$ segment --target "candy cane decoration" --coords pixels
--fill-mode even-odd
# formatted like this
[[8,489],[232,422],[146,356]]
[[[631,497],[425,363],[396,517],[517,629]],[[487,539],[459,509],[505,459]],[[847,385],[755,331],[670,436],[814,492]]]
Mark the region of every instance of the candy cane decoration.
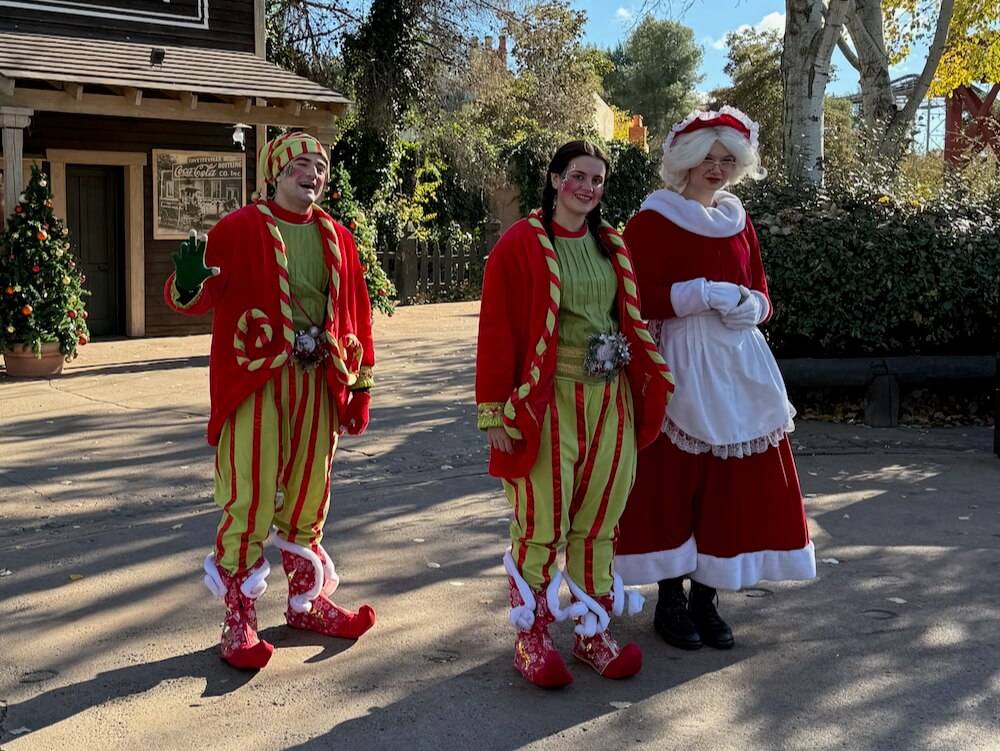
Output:
[[667,403],[671,399],[675,388],[675,383],[673,375],[659,352],[653,339],[641,318],[637,294],[637,286],[630,256],[624,241],[615,229],[605,221],[601,222],[601,231],[608,243],[613,247],[612,260],[618,274],[622,278],[625,295],[624,307],[631,321],[633,330],[642,343],[644,350],[651,359],[660,375],[667,380]]
[[[294,347],[295,335],[292,323],[291,294],[288,272],[287,249],[273,214],[263,199],[253,202],[262,215],[273,240],[273,247],[278,268],[279,298],[283,344],[282,351],[272,356],[252,359],[247,354],[247,339],[252,324],[259,330],[253,343],[256,348],[261,348],[272,342],[273,328],[270,320],[264,312],[256,308],[246,311],[238,322],[233,344],[239,365],[251,371],[283,367],[287,363]],[[338,379],[348,387],[357,381],[364,349],[355,335],[349,333],[338,340],[330,329],[336,318],[337,303],[339,299],[342,260],[332,217],[314,204],[312,208],[318,219],[327,264],[332,269],[330,291],[327,297],[327,326],[325,332],[332,362],[338,373]]]
[[[338,378],[344,385],[351,386],[357,382],[363,351],[360,341],[352,334],[346,334],[338,340],[328,327],[325,333],[333,364],[338,373]],[[327,313],[328,321],[334,321],[336,308],[340,293],[340,272],[342,260],[332,217],[315,204],[313,210],[318,219],[324,242],[324,248],[333,270],[328,298]],[[351,361],[350,367],[347,360]]]
[[549,272],[549,284],[550,298],[543,332],[535,348],[535,354],[532,360],[527,381],[521,384],[504,405],[503,414],[503,425],[510,436],[516,439],[522,439],[523,435],[514,422],[518,406],[527,399],[532,390],[539,382],[541,365],[550,344],[556,325],[561,296],[561,281],[558,260],[554,249],[541,220],[541,211],[536,209],[528,216],[528,224],[535,229]]

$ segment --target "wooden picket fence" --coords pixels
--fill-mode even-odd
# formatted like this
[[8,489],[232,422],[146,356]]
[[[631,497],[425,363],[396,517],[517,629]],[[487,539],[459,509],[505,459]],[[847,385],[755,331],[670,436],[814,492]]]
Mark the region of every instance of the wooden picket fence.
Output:
[[496,242],[496,235],[487,235],[474,241],[470,247],[455,248],[453,244],[432,240],[405,239],[399,242],[395,249],[383,250],[379,260],[388,277],[394,281],[400,303],[405,304],[412,303],[420,297],[428,298],[445,297],[459,285],[480,279],[486,256]]

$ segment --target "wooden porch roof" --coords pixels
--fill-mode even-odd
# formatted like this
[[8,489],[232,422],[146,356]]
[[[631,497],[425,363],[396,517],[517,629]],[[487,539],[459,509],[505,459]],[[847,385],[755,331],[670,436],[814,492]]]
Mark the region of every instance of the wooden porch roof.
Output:
[[[0,106],[69,113],[290,126],[330,126],[335,118],[344,114],[351,102],[341,94],[278,67],[250,53],[191,47],[160,46],[105,40],[0,32]],[[162,62],[154,63],[153,49],[162,50]]]

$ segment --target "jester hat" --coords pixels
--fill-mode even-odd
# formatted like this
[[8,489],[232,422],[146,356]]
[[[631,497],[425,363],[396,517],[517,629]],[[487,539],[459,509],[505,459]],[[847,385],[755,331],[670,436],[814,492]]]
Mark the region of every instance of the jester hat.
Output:
[[257,164],[258,174],[268,183],[273,183],[286,165],[296,157],[306,153],[320,154],[328,163],[329,159],[326,151],[318,139],[306,133],[296,132],[280,136],[266,143],[259,151]]

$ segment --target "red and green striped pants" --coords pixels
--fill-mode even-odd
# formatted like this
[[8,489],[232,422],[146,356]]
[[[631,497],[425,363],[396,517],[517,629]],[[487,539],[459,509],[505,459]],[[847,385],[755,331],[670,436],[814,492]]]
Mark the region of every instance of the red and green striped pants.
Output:
[[[216,560],[226,570],[233,572],[252,567],[262,554],[262,547],[272,525],[277,528],[282,538],[307,547],[320,541],[329,506],[330,467],[337,443],[336,411],[321,367],[306,371],[291,362],[261,388],[241,403],[223,427],[216,453],[215,500],[223,511],[216,538]],[[279,488],[284,498],[276,503]]]
[[555,377],[555,396],[543,420],[538,457],[528,476],[503,483],[505,492],[514,512],[510,529],[513,559],[528,585],[537,592],[548,585],[559,550],[564,549],[566,573],[589,594],[602,596],[612,589],[613,560],[617,537],[617,525],[635,478],[636,448],[632,396],[627,380],[622,374],[610,381],[584,381]]

